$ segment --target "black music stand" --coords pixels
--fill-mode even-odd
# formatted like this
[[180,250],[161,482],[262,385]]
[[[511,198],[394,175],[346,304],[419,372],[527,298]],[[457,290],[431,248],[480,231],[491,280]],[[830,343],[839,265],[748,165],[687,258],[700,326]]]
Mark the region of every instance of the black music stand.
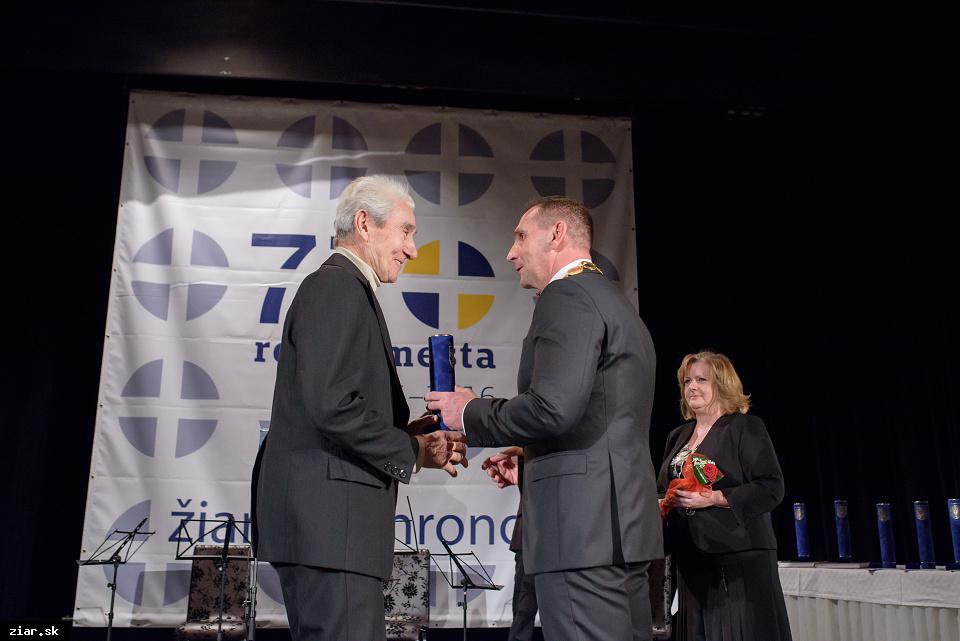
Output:
[[[238,534],[243,543],[251,543],[239,526],[249,524],[251,521],[237,521],[231,516],[226,519],[182,519],[179,527],[175,533],[177,543],[176,560],[213,559],[220,574],[219,590],[217,641],[223,641],[222,630],[226,573],[227,564],[232,560],[243,560],[253,564],[252,579],[248,582],[247,617],[247,639],[251,641],[255,638],[256,616],[256,559],[251,555],[246,556],[231,554],[229,549],[231,542],[235,540],[234,533]],[[200,539],[194,540],[186,524],[202,522],[206,524],[217,523],[216,527],[203,533],[202,538],[223,530],[223,545],[219,554],[196,554],[192,552],[198,543],[203,543]],[[181,549],[181,542],[187,545]]]
[[[96,565],[113,565],[113,579],[107,584],[111,591],[110,608],[108,614],[107,641],[111,640],[117,582],[118,567],[125,563],[143,546],[146,541],[156,531],[140,531],[150,517],[144,517],[132,531],[115,530],[106,536],[104,540],[88,559],[80,559],[76,561],[79,566]],[[135,549],[130,544],[138,536],[144,536],[140,543]],[[107,542],[115,535],[124,535],[108,547]],[[126,547],[126,551],[122,556],[121,554]],[[109,553],[109,557],[103,557]]]
[[[452,589],[462,590],[462,599],[458,601],[457,605],[462,606],[463,614],[463,639],[466,640],[467,622],[467,598],[469,589],[488,590],[501,590],[504,586],[495,584],[474,552],[464,553],[459,555],[453,552],[446,542],[441,538],[439,538],[451,562],[449,577],[437,563],[437,566],[444,579]],[[456,584],[449,579],[453,574],[453,565],[455,565],[462,578],[461,582]],[[470,566],[469,562],[465,562],[461,557],[471,557],[476,563],[477,570]]]

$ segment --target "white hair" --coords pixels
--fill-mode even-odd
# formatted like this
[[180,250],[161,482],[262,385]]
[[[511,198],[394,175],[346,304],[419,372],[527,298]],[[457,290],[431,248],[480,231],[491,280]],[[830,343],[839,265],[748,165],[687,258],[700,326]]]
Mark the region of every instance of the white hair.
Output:
[[387,218],[393,211],[398,201],[405,203],[412,209],[414,205],[407,182],[391,175],[376,174],[356,178],[343,191],[337,206],[334,224],[337,244],[349,238],[354,232],[354,222],[356,213],[360,210],[366,211],[370,216],[377,227],[383,227],[386,223]]

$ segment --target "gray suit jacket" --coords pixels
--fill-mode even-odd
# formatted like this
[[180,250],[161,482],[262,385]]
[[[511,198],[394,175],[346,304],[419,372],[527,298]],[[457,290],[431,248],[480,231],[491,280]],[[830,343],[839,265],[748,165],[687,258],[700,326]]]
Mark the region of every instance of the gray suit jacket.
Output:
[[484,446],[524,445],[526,450],[522,499],[524,564],[528,573],[538,573],[644,561],[662,557],[662,538],[654,471],[649,452],[649,427],[654,388],[655,355],[651,337],[634,308],[609,280],[591,271],[550,283],[541,293],[528,334],[524,340],[518,376],[518,395],[512,399],[476,399],[469,402],[463,416],[469,445]]
[[410,414],[395,370],[389,335],[379,306],[365,278],[349,260],[336,253],[302,283],[285,318],[270,429],[259,454],[252,482],[256,554],[261,560],[301,564],[382,577],[389,576],[392,565],[397,481],[408,482],[416,460],[417,444],[404,430]]

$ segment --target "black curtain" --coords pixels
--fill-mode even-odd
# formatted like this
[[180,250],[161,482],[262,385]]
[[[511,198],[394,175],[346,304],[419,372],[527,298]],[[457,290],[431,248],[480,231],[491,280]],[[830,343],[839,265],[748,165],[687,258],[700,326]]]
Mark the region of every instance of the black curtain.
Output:
[[675,373],[683,354],[711,347],[730,356],[753,400],[753,412],[766,421],[786,478],[786,497],[773,516],[782,559],[796,558],[791,503],[806,502],[814,559],[837,559],[832,501],[847,499],[855,558],[862,561],[879,560],[875,503],[892,502],[898,562],[918,561],[912,501],[929,500],[938,562],[953,561],[945,500],[960,495],[958,409],[951,381],[955,370],[952,342],[958,326],[948,311],[957,295],[958,254],[952,224],[958,204],[953,175],[956,166],[935,149],[949,139],[951,115],[929,104],[919,114],[916,103],[864,105],[850,100],[845,106],[809,112],[708,116],[671,112],[638,116],[634,126],[654,137],[636,150],[640,311],[651,327],[659,357],[657,398],[654,413],[654,459],[661,459],[664,435],[681,422]]
[[[878,559],[874,503],[892,501],[899,562],[917,559],[910,504],[916,498],[930,500],[938,562],[951,556],[944,501],[960,494],[956,359],[951,346],[957,324],[947,311],[956,298],[955,165],[940,149],[952,150],[949,110],[928,105],[884,104],[848,96],[837,105],[774,106],[757,113],[712,103],[663,104],[653,96],[637,96],[634,101],[582,108],[633,116],[640,311],[653,333],[659,359],[651,454],[658,465],[667,432],[680,423],[675,370],[683,354],[709,346],[730,355],[772,436],[786,477],[787,495],[773,516],[783,559],[794,555],[790,502],[807,502],[815,558],[835,557],[832,499],[849,500],[855,555],[862,560]],[[161,78],[134,78],[117,74],[32,72],[7,77],[6,160],[16,166],[5,187],[6,269],[3,430],[3,504],[7,511],[0,555],[0,618],[68,616],[72,611],[93,433],[114,236],[128,90],[131,86],[426,103],[484,107],[574,111],[570,102],[558,106],[545,98],[410,93],[405,90]]]

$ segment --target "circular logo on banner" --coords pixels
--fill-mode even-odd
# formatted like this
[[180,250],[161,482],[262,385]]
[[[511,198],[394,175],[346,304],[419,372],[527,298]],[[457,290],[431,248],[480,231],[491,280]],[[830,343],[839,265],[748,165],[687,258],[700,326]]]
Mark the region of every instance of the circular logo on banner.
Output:
[[[440,328],[440,296],[439,292],[403,291],[402,298],[409,311],[421,322],[435,329]],[[461,330],[476,324],[485,317],[492,307],[495,297],[491,294],[479,294],[457,293],[457,329]],[[459,240],[457,244],[458,262],[457,277],[472,277],[493,278],[495,274],[490,264],[480,251],[471,245]],[[427,243],[418,249],[418,257],[406,263],[403,273],[410,274],[440,276],[440,256],[441,242],[438,240]]]
[[[133,280],[131,284],[135,297],[144,309],[154,316],[164,321],[168,320],[171,288],[171,283]],[[227,289],[226,285],[203,283],[192,283],[187,286],[187,295],[185,319],[190,321],[210,311],[223,297]],[[135,264],[150,264],[170,267],[173,263],[174,229],[170,227],[146,242],[138,249],[131,262]],[[222,248],[210,235],[194,230],[190,255],[190,265],[197,266],[229,267],[229,262]]]
[[[477,172],[457,172],[457,206],[464,206],[474,202],[484,195],[493,182],[492,163],[481,159],[493,159],[494,155],[491,147],[482,135],[475,130],[462,124],[457,125],[458,150],[455,164],[443,154],[443,127],[440,122],[420,129],[410,140],[405,151],[408,157],[423,157],[424,161],[415,164],[424,165],[423,169],[410,169],[405,171],[406,178],[415,192],[429,202],[437,205],[441,205],[441,167],[452,164],[462,166],[467,162],[476,166]],[[428,159],[435,156],[435,161]],[[415,162],[411,158],[410,165]]]
[[[148,173],[155,182],[170,191],[181,194],[183,183],[182,176],[184,161],[175,154],[167,156],[144,155],[143,160]],[[202,159],[197,163],[196,194],[201,195],[214,191],[228,180],[236,168],[238,162],[226,160]],[[180,109],[169,112],[155,121],[145,135],[145,138],[162,142],[183,143],[185,139],[185,123],[187,115],[187,109]],[[239,143],[235,129],[221,116],[213,112],[203,110],[200,143],[214,145],[235,145]]]
[[[531,161],[543,162],[544,174],[530,176],[533,187],[541,196],[564,195],[577,198],[574,185],[578,180],[583,203],[590,209],[600,206],[609,198],[615,186],[615,180],[602,176],[591,176],[599,166],[615,163],[617,159],[609,148],[598,136],[586,131],[568,132],[571,139],[579,132],[580,159],[583,164],[574,167],[567,162],[567,153],[564,130],[558,130],[547,135],[537,142],[529,157]],[[548,163],[556,163],[555,170]],[[565,169],[573,172],[562,173]],[[602,173],[607,174],[605,166]]]
[[[210,440],[217,426],[218,419],[177,418],[175,458],[181,458],[197,451]],[[156,456],[159,418],[155,416],[123,416],[118,418],[121,431],[128,442],[141,453],[149,457]],[[122,398],[161,398],[165,360],[157,359],[140,366],[130,377],[121,392]],[[184,360],[180,369],[180,384],[179,399],[184,400],[216,400],[220,398],[216,384],[206,371],[194,363]]]
[[[284,186],[294,193],[308,200],[312,196],[313,172],[314,162],[305,163],[276,163],[275,167],[278,175]],[[331,151],[364,152],[368,151],[368,144],[362,133],[353,125],[345,119],[333,116],[330,135]],[[276,146],[281,149],[312,149],[316,144],[316,116],[309,116],[298,120],[287,127],[280,136]],[[333,164],[330,168],[329,198],[333,200],[338,198],[346,186],[355,178],[366,175],[368,168],[364,165],[355,165]],[[350,157],[347,155],[336,155],[338,162]],[[358,159],[362,159],[364,154],[359,152]]]

